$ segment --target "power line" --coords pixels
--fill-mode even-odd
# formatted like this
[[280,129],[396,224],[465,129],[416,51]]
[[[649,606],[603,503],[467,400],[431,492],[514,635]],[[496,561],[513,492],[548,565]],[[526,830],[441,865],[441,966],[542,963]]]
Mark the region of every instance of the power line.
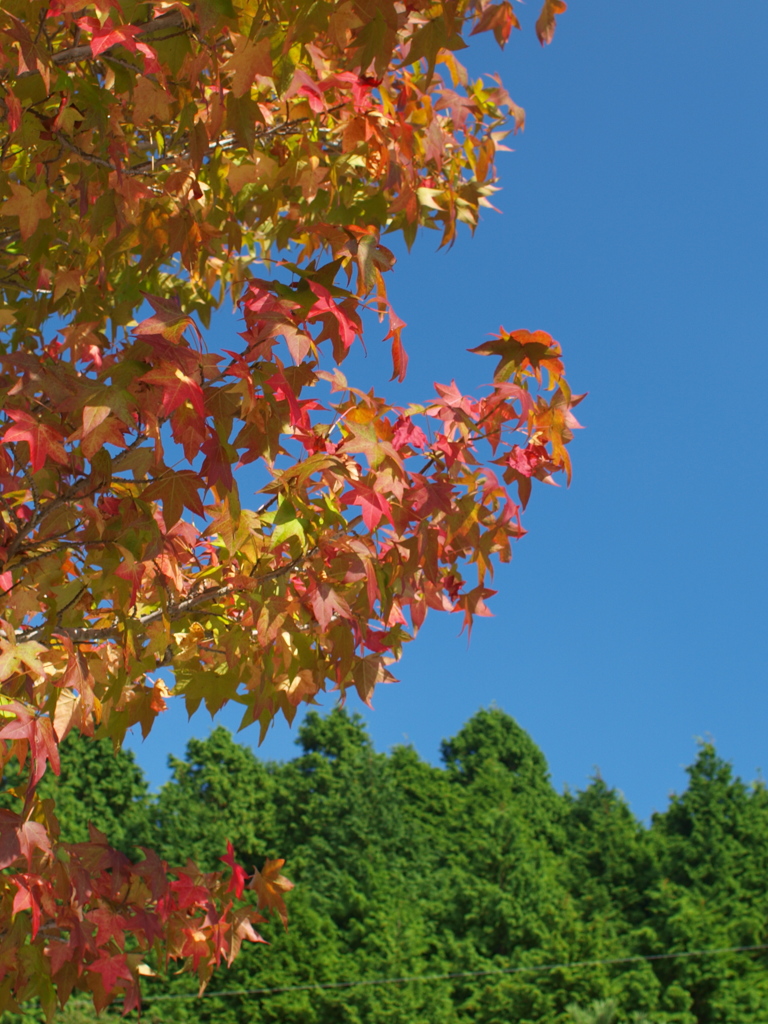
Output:
[[200,998],[196,993],[176,994],[142,995],[142,1003],[165,1001],[183,1001],[201,998],[224,998],[236,996],[262,996],[301,991],[314,991],[369,986],[381,986],[414,982],[425,982],[463,978],[497,976],[528,972],[550,972],[555,970],[604,965],[613,965],[662,960],[702,957],[767,950],[768,944],[759,944],[713,949],[663,953],[525,966],[514,966],[474,971],[461,971],[407,976],[348,980],[333,982],[306,983],[289,986],[207,992]]

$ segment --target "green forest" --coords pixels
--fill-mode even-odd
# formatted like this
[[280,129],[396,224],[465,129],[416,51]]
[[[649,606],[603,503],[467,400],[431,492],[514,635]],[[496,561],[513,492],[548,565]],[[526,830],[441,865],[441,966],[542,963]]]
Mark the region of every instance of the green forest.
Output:
[[[442,749],[442,767],[428,765],[407,745],[376,753],[359,717],[337,708],[325,717],[310,712],[298,732],[298,757],[286,763],[264,762],[222,728],[189,743],[185,760],[171,759],[172,778],[153,796],[132,754],[74,736],[63,745],[61,777],[48,780],[48,793],[56,796],[65,841],[85,841],[89,818],[132,858],[145,843],[175,865],[191,858],[203,869],[218,869],[230,839],[238,860],[249,869],[267,857],[286,857],[285,873],[296,883],[288,898],[289,928],[273,920],[261,929],[268,945],[250,945],[230,969],[217,971],[203,1000],[196,999],[194,977],[172,976],[146,979],[143,1020],[179,1024],[659,1024],[765,1024],[768,1020],[768,949],[747,949],[768,943],[768,793],[763,783],[745,785],[709,744],[701,744],[684,790],[646,827],[636,820],[621,795],[597,776],[583,792],[556,792],[543,754],[512,718],[496,708],[478,712]],[[93,1009],[75,997],[58,1018],[66,1024],[94,1021]],[[102,1016],[118,1020],[117,1006]],[[32,1008],[23,1020],[41,1020]]]

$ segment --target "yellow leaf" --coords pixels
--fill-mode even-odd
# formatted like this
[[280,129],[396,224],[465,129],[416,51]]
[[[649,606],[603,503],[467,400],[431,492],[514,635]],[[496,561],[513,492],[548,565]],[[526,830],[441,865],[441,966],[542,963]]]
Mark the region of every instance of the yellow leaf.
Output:
[[138,81],[133,94],[133,112],[134,120],[137,125],[147,125],[152,118],[156,118],[160,123],[166,123],[171,117],[171,106],[165,92],[153,83],[150,79],[142,77]]
[[22,239],[26,240],[35,232],[40,220],[50,217],[52,213],[46,199],[46,190],[41,190],[33,193],[26,186],[14,183],[9,183],[14,196],[5,201],[0,208],[1,215],[18,217]]
[[53,295],[54,303],[67,292],[70,291],[77,293],[82,289],[82,275],[80,270],[73,269],[60,272],[56,274]]
[[257,77],[271,78],[273,74],[269,39],[264,38],[254,43],[246,37],[242,36],[236,40],[234,52],[224,66],[223,70],[233,72],[232,85],[232,92],[235,98],[242,97],[250,88]]
[[275,160],[266,155],[258,154],[254,161],[249,161],[239,164],[230,164],[227,172],[230,189],[234,194],[238,194],[246,185],[259,182],[271,186],[274,182],[279,168]]

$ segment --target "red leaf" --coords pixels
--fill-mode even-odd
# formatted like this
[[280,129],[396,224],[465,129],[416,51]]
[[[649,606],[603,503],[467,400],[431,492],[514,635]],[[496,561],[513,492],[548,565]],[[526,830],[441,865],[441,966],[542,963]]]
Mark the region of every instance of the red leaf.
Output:
[[399,449],[406,445],[411,447],[420,449],[426,446],[429,441],[423,431],[413,422],[411,418],[406,416],[398,419],[394,426],[394,432],[392,440],[392,444],[394,448]]
[[[518,445],[514,445],[507,459],[507,462],[510,468],[526,477],[532,477],[542,459],[542,451],[541,446],[529,446],[522,450]],[[546,450],[544,450],[544,457],[546,457]]]
[[21,101],[6,87],[5,100],[10,131],[14,132],[20,127],[22,118],[22,110]]
[[202,451],[206,455],[201,469],[201,474],[210,487],[216,487],[230,493],[235,485],[231,467],[234,460],[230,458],[228,450],[229,446],[222,442],[215,431],[211,431],[202,446]]
[[341,497],[344,504],[360,505],[363,519],[367,529],[372,530],[376,529],[382,517],[387,517],[394,527],[394,522],[390,506],[386,499],[380,494],[372,489],[360,483],[354,483],[354,490]]
[[146,568],[143,562],[138,562],[132,561],[131,563],[123,562],[115,571],[115,575],[131,584],[131,589],[130,606],[135,604],[137,595],[145,574]]
[[142,381],[161,386],[163,393],[162,405],[159,414],[162,418],[166,418],[176,409],[188,401],[199,417],[204,420],[206,415],[203,391],[199,384],[185,373],[177,366],[169,362],[161,362],[159,366],[138,378]]
[[12,908],[14,916],[24,910],[30,910],[32,918],[31,936],[33,941],[39,930],[41,918],[41,909],[39,901],[34,890],[35,886],[22,876],[16,876],[12,880],[17,889]]
[[16,715],[16,720],[4,726],[0,732],[0,739],[24,740],[29,743],[32,764],[31,785],[35,787],[43,775],[49,761],[54,774],[58,775],[60,771],[59,754],[51,720],[45,716],[33,714],[23,705],[15,700],[3,707],[5,714],[12,713]]
[[94,32],[91,42],[91,50],[94,57],[96,57],[113,46],[122,45],[134,53],[137,45],[134,39],[135,34],[140,31],[141,26],[126,25],[114,28],[110,19],[106,23],[104,27]]
[[502,4],[492,5],[485,9],[472,31],[472,35],[485,31],[492,30],[499,45],[503,48],[507,41],[513,28],[521,29],[521,27],[509,0],[503,0]]
[[227,887],[227,892],[233,892],[236,899],[240,899],[243,891],[247,877],[247,873],[244,868],[235,862],[234,855],[234,848],[231,841],[227,840],[227,854],[219,859],[232,869],[232,877]]
[[5,442],[24,441],[29,447],[32,472],[36,472],[42,469],[48,457],[61,464],[68,464],[68,456],[62,444],[63,434],[22,410],[6,409],[7,415],[17,424],[7,429],[4,436]]
[[145,879],[149,885],[153,900],[159,900],[165,895],[169,888],[168,865],[152,850],[142,846],[145,859],[134,866],[134,872]]
[[330,292],[316,281],[310,281],[310,289],[318,297],[307,315],[308,320],[320,319],[324,326],[324,331],[317,340],[321,341],[326,337],[330,337],[334,344],[334,355],[338,363],[342,361],[353,343],[355,337],[361,333],[361,328],[359,319],[351,317],[342,304],[336,304],[332,299]]
[[127,958],[125,954],[114,955],[102,954],[99,959],[87,966],[88,972],[95,972],[101,975],[104,987],[107,993],[111,993],[117,986],[118,981],[123,980],[132,981],[133,977],[127,963]]
[[32,857],[34,849],[40,849],[45,855],[51,855],[52,851],[50,839],[44,825],[34,821],[25,821],[18,815],[7,809],[0,809],[0,869],[6,869],[23,856],[26,860],[28,870],[31,870]]
[[290,423],[292,427],[305,427],[309,425],[305,413],[292,388],[286,379],[283,373],[276,373],[265,382],[271,387],[276,398],[287,402],[289,407]]

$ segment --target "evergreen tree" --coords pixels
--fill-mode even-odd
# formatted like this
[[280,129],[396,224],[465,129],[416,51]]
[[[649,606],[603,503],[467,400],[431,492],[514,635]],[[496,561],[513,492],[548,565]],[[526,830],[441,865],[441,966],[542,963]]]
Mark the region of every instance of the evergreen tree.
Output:
[[[762,783],[750,788],[733,775],[731,767],[717,755],[711,743],[702,745],[696,762],[688,769],[689,783],[683,795],[673,797],[667,811],[654,817],[651,833],[657,860],[657,880],[650,894],[648,917],[663,951],[711,949],[756,945],[768,942],[768,794]],[[679,1006],[672,1019],[681,1024],[762,1024],[768,1019],[768,975],[765,951],[661,961],[657,972],[668,987],[667,1003],[674,999]]]
[[[86,839],[89,820],[134,857],[136,844],[149,841],[173,864],[192,858],[204,869],[216,868],[229,840],[245,867],[290,850],[290,929],[273,920],[262,927],[268,947],[244,952],[229,971],[216,971],[202,1002],[189,976],[160,975],[147,983],[144,1020],[156,1024],[360,1024],[764,1024],[768,1019],[768,966],[763,952],[658,959],[651,957],[767,942],[768,794],[762,785],[745,786],[707,744],[689,770],[689,786],[647,830],[636,821],[622,796],[597,777],[582,793],[559,795],[552,787],[543,753],[513,719],[494,708],[478,712],[442,749],[444,768],[430,766],[406,745],[387,754],[376,753],[359,717],[338,709],[323,717],[311,712],[298,732],[299,756],[287,763],[264,763],[219,727],[207,739],[190,741],[184,758],[171,760],[172,777],[153,801],[131,754],[96,758],[94,744],[68,740],[57,795],[67,840]],[[93,1024],[93,1010],[74,999],[64,1010],[61,1024]],[[21,1024],[39,1024],[41,1015],[30,1010]]]
[[171,863],[184,863],[189,857],[205,870],[219,869],[229,840],[233,843],[238,858],[250,867],[275,854],[277,837],[275,831],[274,776],[276,767],[257,758],[249,747],[236,743],[226,729],[217,726],[206,739],[192,739],[188,742],[185,760],[170,757],[171,779],[162,788],[154,807],[155,844],[159,854]]

